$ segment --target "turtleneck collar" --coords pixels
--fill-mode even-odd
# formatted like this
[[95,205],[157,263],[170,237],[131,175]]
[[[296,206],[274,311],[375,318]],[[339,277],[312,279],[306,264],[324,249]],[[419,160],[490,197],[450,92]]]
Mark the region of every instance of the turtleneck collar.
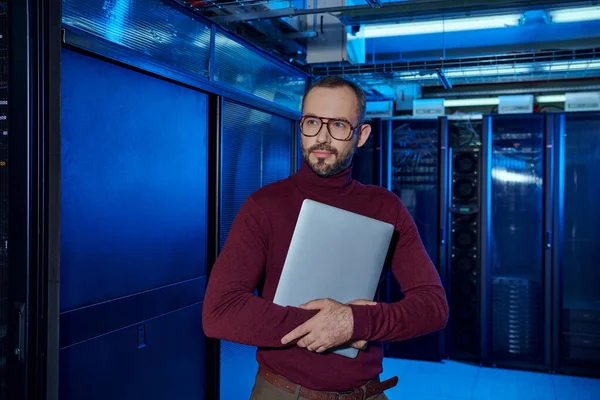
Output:
[[350,188],[353,182],[352,173],[352,165],[341,172],[335,175],[328,177],[322,177],[314,173],[306,161],[303,161],[299,171],[294,176],[296,181],[302,186],[310,186],[315,188],[332,189],[336,189],[341,190]]

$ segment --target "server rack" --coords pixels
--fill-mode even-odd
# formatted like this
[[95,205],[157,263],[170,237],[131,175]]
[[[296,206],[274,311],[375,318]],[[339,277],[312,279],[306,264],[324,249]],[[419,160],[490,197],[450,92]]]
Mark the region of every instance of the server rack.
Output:
[[482,276],[482,360],[484,364],[549,369],[549,363],[544,350],[550,336],[544,329],[544,323],[550,316],[545,313],[545,290],[549,290],[543,280],[551,266],[544,264],[546,229],[550,223],[543,212],[549,208],[544,202],[549,169],[544,168],[547,137],[543,115],[504,115],[486,116],[488,130],[484,136],[483,151],[487,155],[483,201],[485,213],[482,235],[487,245],[483,247],[482,268],[489,276]]
[[1,342],[5,364],[0,369],[4,385],[0,391],[1,399],[58,399],[58,328],[59,250],[60,86],[61,2],[56,0],[2,2],[2,12],[8,27],[3,42],[3,77],[3,94],[8,93],[5,118],[6,127],[2,131],[2,154],[8,158],[2,160],[2,224],[3,234],[2,297],[5,307],[0,311],[6,330]]
[[[448,233],[447,218],[448,201],[447,190],[449,150],[448,141],[448,123],[447,118],[421,120],[404,120],[400,119],[381,122],[381,143],[376,144],[384,150],[380,164],[386,167],[382,172],[381,184],[397,194],[402,200],[414,219],[427,252],[437,268],[443,283],[447,281],[447,237]],[[386,343],[384,349],[386,356],[391,357],[420,359],[438,361],[447,356],[445,330],[400,342]],[[392,275],[388,274],[384,280],[382,296],[388,302],[394,302],[403,299],[401,288]]]
[[485,290],[485,272],[481,267],[481,260],[484,254],[486,244],[481,234],[486,213],[484,200],[486,196],[482,191],[485,186],[485,176],[482,172],[487,159],[482,150],[483,137],[486,130],[481,121],[452,121],[450,132],[451,153],[450,172],[451,179],[448,183],[449,197],[449,224],[450,228],[449,243],[449,278],[447,288],[447,293],[450,309],[450,319],[448,325],[448,339],[449,357],[453,359],[479,363],[481,359],[481,346],[483,338],[482,317],[484,310],[481,305],[487,290]]
[[600,217],[596,204],[600,182],[596,174],[600,168],[600,137],[597,130],[600,125],[600,113],[563,113],[553,116],[554,134],[554,161],[553,170],[555,177],[552,242],[553,277],[552,282],[553,298],[552,311],[552,370],[561,373],[600,377],[600,292],[597,288],[600,277],[596,253],[600,240],[600,228],[597,222]]
[[8,189],[9,184],[7,171],[8,151],[8,77],[8,4],[5,0],[0,5],[0,121],[0,399],[6,399],[8,394],[8,373],[6,359],[9,355],[11,347],[8,341],[8,322],[11,309],[7,296],[9,283],[8,244],[8,198],[9,194]]

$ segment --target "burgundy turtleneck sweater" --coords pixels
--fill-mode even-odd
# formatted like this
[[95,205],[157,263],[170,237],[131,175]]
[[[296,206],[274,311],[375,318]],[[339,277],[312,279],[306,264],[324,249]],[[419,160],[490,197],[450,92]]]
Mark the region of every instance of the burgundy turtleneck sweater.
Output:
[[[351,168],[333,177],[323,178],[315,174],[304,163],[297,174],[259,189],[247,199],[236,216],[223,249],[211,271],[203,308],[203,327],[207,336],[258,347],[257,360],[259,364],[309,389],[325,391],[343,391],[359,387],[382,372],[382,346],[370,346],[354,360],[331,353],[317,354],[294,345],[281,345],[281,338],[317,313],[293,307],[283,307],[272,303],[302,203],[307,198],[393,224],[399,233],[390,267],[405,296],[401,301],[393,304],[380,303],[374,306],[351,306],[354,320],[353,340],[398,341],[422,335],[443,328],[447,322],[448,308],[444,290],[437,273],[423,246],[412,218],[397,196],[382,187],[363,185],[352,179]],[[361,240],[359,234],[354,245],[359,245]],[[258,297],[253,294],[258,287]]]

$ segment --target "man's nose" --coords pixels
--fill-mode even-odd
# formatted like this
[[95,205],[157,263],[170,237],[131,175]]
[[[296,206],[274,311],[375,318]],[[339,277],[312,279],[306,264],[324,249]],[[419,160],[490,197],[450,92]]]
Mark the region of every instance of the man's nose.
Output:
[[316,139],[318,143],[327,143],[331,141],[331,137],[328,130],[329,129],[328,124],[324,123],[323,123],[317,135]]

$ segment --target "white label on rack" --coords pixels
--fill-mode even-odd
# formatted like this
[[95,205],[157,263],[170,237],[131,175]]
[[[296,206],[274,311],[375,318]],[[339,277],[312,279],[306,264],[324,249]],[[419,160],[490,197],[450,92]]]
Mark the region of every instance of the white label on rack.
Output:
[[600,111],[600,92],[586,92],[582,93],[565,93],[565,111],[569,112]]
[[513,96],[499,96],[498,114],[508,114],[529,113],[533,113],[533,107],[534,99],[533,95],[517,95]]
[[413,117],[418,118],[436,118],[445,115],[444,99],[420,99],[413,101]]

